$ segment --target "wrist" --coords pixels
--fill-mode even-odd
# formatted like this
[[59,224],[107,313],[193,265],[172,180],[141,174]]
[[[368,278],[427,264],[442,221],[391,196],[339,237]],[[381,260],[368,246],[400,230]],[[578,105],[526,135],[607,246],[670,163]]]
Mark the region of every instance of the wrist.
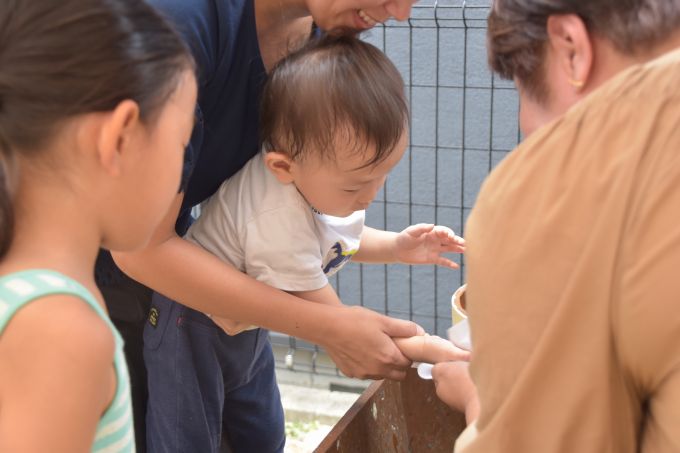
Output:
[[391,262],[398,263],[404,263],[400,258],[399,247],[399,237],[401,233],[392,232],[389,239],[388,254],[390,258]]
[[[314,303],[310,309],[314,310],[315,315],[305,330],[306,335],[296,335],[300,338],[303,338],[315,344],[325,347],[329,345],[333,345],[340,337],[339,333],[343,330],[341,326],[346,314],[341,310],[349,308],[341,304],[337,305],[320,304]],[[301,329],[296,324],[296,328]]]

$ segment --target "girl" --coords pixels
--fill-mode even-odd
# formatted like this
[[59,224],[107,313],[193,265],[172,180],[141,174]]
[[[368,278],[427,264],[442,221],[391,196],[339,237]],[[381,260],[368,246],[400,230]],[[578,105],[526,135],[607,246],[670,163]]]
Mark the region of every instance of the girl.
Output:
[[184,149],[191,133],[196,92],[192,58],[174,31],[146,3],[133,0],[62,0],[55,2],[4,0],[0,3],[0,150],[2,156],[0,206],[0,320],[0,451],[43,452],[134,451],[129,385],[120,337],[109,321],[92,273],[99,247],[125,251],[144,247],[177,193]]

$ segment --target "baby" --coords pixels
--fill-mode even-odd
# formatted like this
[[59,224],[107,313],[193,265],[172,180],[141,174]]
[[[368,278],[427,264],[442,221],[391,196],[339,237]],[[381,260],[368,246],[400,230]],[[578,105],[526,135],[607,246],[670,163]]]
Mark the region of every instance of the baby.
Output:
[[[446,252],[463,252],[465,242],[447,227],[424,224],[410,226],[400,233],[381,231],[365,226],[365,211],[383,185],[388,174],[402,157],[407,146],[408,110],[400,75],[388,58],[376,48],[355,38],[326,36],[309,43],[280,62],[273,70],[263,90],[260,125],[262,152],[225,183],[203,208],[202,214],[188,231],[187,238],[260,281],[316,303],[342,304],[328,280],[350,260],[371,263],[435,264],[455,268],[457,264],[441,255]],[[431,362],[467,358],[467,353],[454,347],[447,341],[425,335],[394,341],[404,354],[412,360]],[[214,316],[213,320],[232,336],[254,327]]]

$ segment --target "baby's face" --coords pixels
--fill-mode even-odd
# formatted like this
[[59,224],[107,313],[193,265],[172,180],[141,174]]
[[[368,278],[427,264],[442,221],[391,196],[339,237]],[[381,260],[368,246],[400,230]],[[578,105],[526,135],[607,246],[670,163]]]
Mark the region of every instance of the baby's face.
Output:
[[395,148],[388,156],[377,164],[367,165],[374,153],[373,146],[368,146],[365,153],[358,153],[349,146],[340,146],[336,148],[334,157],[324,159],[316,155],[309,156],[291,166],[291,174],[299,191],[315,209],[325,214],[340,217],[346,217],[357,211],[366,209],[373,200],[380,189],[383,185],[388,174],[403,156],[408,142],[408,136],[405,131]]

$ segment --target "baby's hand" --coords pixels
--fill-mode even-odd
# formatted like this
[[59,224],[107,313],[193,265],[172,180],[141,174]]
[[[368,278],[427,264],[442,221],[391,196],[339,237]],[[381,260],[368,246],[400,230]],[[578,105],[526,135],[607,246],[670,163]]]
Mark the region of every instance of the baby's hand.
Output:
[[400,262],[408,264],[434,264],[451,268],[459,268],[458,264],[449,259],[442,256],[443,253],[464,253],[465,245],[464,239],[458,236],[448,227],[431,224],[416,224],[408,227],[397,235],[394,246],[394,256]]
[[441,362],[452,361],[468,361],[471,353],[455,346],[449,341],[440,337],[425,334],[408,338],[395,338],[394,340],[396,345],[406,357],[415,362],[422,362],[434,364]]
[[252,326],[248,323],[244,323],[225,318],[214,316],[209,316],[212,321],[220,327],[226,333],[231,336],[236,335],[246,330]]

